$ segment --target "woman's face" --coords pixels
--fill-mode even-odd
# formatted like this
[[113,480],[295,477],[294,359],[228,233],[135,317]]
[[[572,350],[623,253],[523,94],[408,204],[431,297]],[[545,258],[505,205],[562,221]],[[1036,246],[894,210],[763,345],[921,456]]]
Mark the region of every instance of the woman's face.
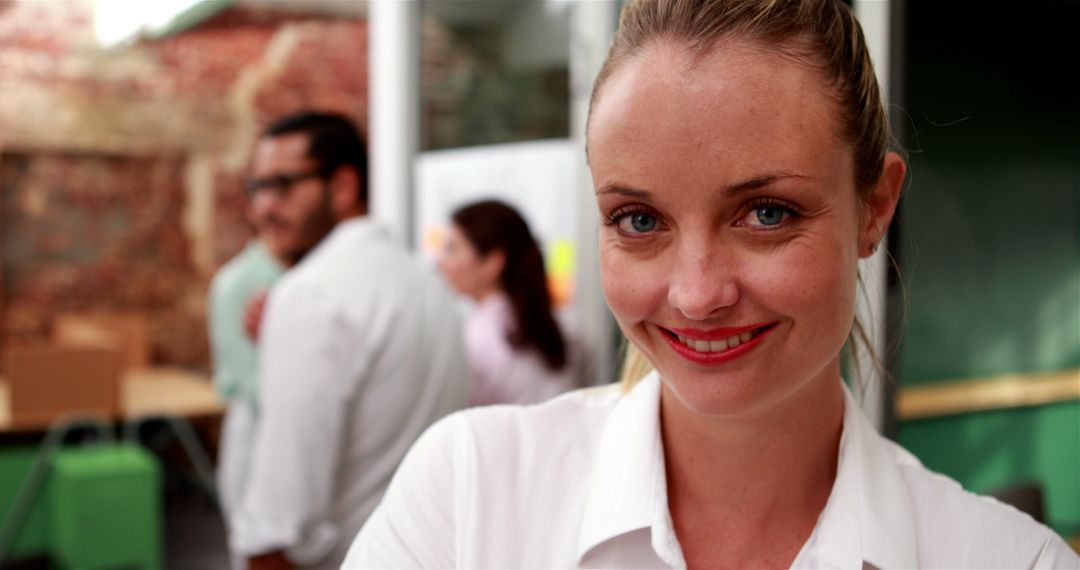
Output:
[[438,268],[457,292],[475,299],[479,299],[496,286],[498,275],[491,275],[489,257],[481,256],[460,227],[455,224],[450,227],[446,235],[438,261]]
[[620,326],[662,374],[664,389],[693,411],[713,415],[735,415],[759,412],[840,376],[838,355],[853,323],[860,235],[860,209],[854,186],[851,146],[838,138],[834,105],[814,69],[749,43],[726,42],[697,60],[674,43],[652,43],[609,76],[594,106],[588,134],[589,159],[601,217],[600,250],[603,290]]

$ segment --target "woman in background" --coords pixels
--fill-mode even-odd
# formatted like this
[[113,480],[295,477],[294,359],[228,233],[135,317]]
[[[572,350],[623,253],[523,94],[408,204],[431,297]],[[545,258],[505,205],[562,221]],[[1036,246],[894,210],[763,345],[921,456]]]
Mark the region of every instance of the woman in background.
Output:
[[525,221],[515,209],[499,201],[481,201],[456,210],[439,262],[440,269],[456,290],[476,301],[476,308],[467,321],[465,339],[467,356],[472,375],[471,405],[486,405],[503,403],[524,404],[538,403],[574,386],[575,379],[565,338],[553,315],[541,252]]

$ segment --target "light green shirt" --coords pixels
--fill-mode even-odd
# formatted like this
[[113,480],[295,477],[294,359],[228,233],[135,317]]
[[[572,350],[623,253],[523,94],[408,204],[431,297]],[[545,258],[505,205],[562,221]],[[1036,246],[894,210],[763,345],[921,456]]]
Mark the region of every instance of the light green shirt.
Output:
[[230,401],[245,400],[254,403],[258,395],[258,359],[256,346],[244,331],[243,322],[244,312],[249,300],[258,292],[268,290],[284,272],[284,268],[266,249],[259,240],[252,240],[242,251],[222,267],[215,275],[210,286],[209,313],[208,317],[212,352],[215,386],[223,398]]

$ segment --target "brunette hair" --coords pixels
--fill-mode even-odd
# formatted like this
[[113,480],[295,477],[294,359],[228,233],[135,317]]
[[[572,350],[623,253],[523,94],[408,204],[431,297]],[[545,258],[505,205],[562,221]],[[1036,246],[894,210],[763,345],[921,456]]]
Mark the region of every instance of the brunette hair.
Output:
[[510,299],[515,319],[514,328],[507,332],[507,338],[516,349],[533,348],[540,353],[547,366],[553,370],[560,370],[567,364],[567,352],[564,337],[552,314],[551,301],[541,251],[526,222],[514,208],[499,201],[489,200],[471,204],[458,209],[451,218],[482,257],[501,250],[505,257],[505,265],[499,277],[501,287]]
[[[695,57],[704,56],[724,39],[749,41],[805,63],[818,70],[825,86],[830,91],[840,126],[838,134],[852,147],[856,190],[862,202],[867,201],[882,171],[892,137],[886,109],[862,30],[850,8],[840,0],[633,0],[623,8],[615,37],[594,85],[590,105],[590,115],[607,79],[626,61],[654,42],[671,41],[684,46]],[[628,387],[652,368],[638,350],[629,346],[622,372],[624,386]],[[849,338],[849,347],[860,342],[880,369],[880,365],[863,327],[856,317]]]

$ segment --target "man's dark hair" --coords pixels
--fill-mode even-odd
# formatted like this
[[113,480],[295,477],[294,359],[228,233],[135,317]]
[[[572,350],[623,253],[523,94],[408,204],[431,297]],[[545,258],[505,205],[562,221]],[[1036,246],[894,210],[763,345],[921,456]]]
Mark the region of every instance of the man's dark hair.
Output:
[[342,166],[352,167],[358,175],[358,198],[363,205],[368,205],[368,161],[365,143],[352,121],[345,116],[334,113],[314,111],[303,111],[277,120],[264,131],[263,138],[283,136],[293,134],[305,134],[308,138],[307,157],[319,163],[323,177],[328,177]]

